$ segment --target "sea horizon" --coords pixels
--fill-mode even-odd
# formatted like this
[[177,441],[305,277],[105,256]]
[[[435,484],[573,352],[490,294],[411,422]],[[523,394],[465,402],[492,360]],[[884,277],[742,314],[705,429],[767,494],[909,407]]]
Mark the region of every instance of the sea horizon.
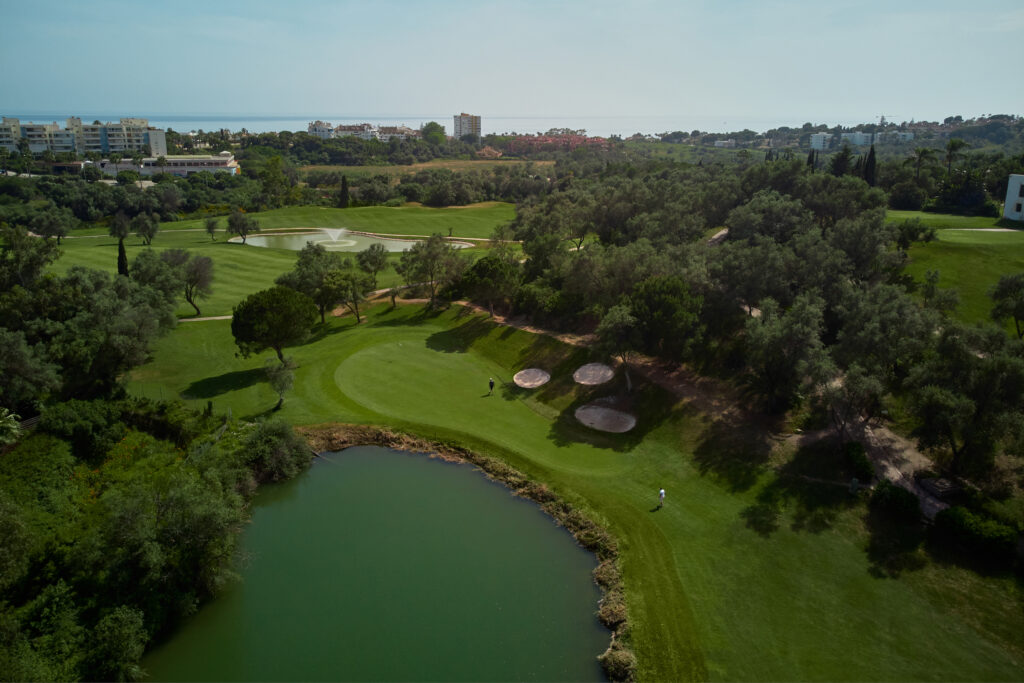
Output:
[[[224,129],[234,132],[245,130],[251,133],[290,131],[306,131],[309,123],[319,120],[334,124],[371,123],[377,125],[404,125],[415,128],[434,120],[451,132],[453,114],[437,115],[405,114],[399,115],[283,114],[277,115],[255,114],[167,113],[125,112],[62,112],[25,110],[25,113],[1,113],[4,117],[16,118],[25,123],[57,123],[62,126],[67,118],[76,116],[84,121],[116,122],[120,118],[144,118],[154,127],[182,132],[213,131]],[[627,137],[637,133],[652,135],[669,132],[698,130],[709,133],[728,133],[748,129],[759,133],[785,126],[798,128],[808,120],[801,121],[759,116],[677,115],[630,116],[491,116],[481,114],[481,128],[484,135],[511,133],[529,134],[545,132],[553,128],[585,130],[588,135],[606,137],[613,135]],[[853,118],[809,121],[816,124],[852,126],[873,121]]]

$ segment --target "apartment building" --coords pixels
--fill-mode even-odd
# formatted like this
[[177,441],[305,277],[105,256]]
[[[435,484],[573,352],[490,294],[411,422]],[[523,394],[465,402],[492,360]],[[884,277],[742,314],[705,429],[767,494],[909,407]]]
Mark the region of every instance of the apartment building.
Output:
[[823,151],[829,147],[833,135],[829,133],[815,133],[810,135],[810,146],[812,150],[816,150]]
[[453,136],[457,139],[467,135],[481,136],[481,116],[462,113],[453,117],[454,124],[453,127]]
[[118,123],[84,124],[79,117],[68,118],[63,129],[56,122],[41,124],[30,122],[22,123],[16,118],[3,117],[0,127],[0,147],[17,152],[21,139],[27,140],[29,149],[33,153],[40,153],[48,150],[56,153],[67,152],[82,154],[89,152],[130,154],[136,152],[143,152],[156,156],[167,154],[166,131],[150,127],[147,119],[135,118],[121,118]]
[[873,144],[874,140],[873,134],[858,131],[841,133],[841,141],[854,146],[867,146]]
[[1007,192],[1004,205],[1004,218],[1019,221],[1024,221],[1024,174],[1011,174],[1009,178]]
[[130,170],[138,172],[142,176],[149,176],[159,173],[167,173],[183,177],[202,171],[207,171],[212,173],[225,172],[234,175],[239,174],[239,166],[232,153],[226,150],[216,155],[201,155],[165,156],[163,163],[158,163],[158,156],[145,157],[142,161],[141,166],[128,159],[123,159],[116,164],[108,160],[104,160],[96,164],[106,175],[115,175],[121,171]]

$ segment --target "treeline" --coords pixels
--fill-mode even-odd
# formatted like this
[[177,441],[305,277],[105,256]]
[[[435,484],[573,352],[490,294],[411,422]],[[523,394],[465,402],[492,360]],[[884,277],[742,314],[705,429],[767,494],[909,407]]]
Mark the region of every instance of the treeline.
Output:
[[[998,325],[966,326],[950,315],[957,305],[956,292],[939,287],[938,272],[917,283],[903,272],[910,244],[933,238],[935,232],[917,221],[887,223],[885,193],[853,175],[814,171],[800,160],[760,163],[737,174],[735,167],[698,167],[654,163],[613,167],[581,175],[559,172],[553,192],[521,205],[513,229],[527,260],[482,258],[451,286],[451,291],[553,327],[595,332],[605,351],[626,360],[637,351],[696,365],[713,374],[732,377],[770,412],[781,413],[804,405],[826,418],[846,437],[894,404],[907,414],[921,446],[933,452],[944,473],[969,479],[987,492],[976,501],[978,514],[993,515],[1016,530],[1024,520],[994,499],[1006,495],[1006,482],[995,457],[1019,458],[1024,451],[1024,344]],[[1021,295],[1007,276],[1007,299],[993,314],[1001,321],[1011,318]],[[728,234],[711,241],[711,227],[727,226]]]
[[295,166],[314,165],[333,165],[356,166],[389,164],[396,165],[408,165],[440,158],[452,158],[469,157],[477,151],[477,146],[462,141],[441,137],[430,141],[419,138],[402,140],[393,138],[385,142],[376,139],[366,140],[353,136],[325,139],[302,132],[280,131],[249,135],[241,138],[238,159],[243,160],[266,158],[279,155],[288,163]]
[[[188,410],[181,405],[127,399],[120,378],[147,359],[152,342],[175,323],[174,308],[186,285],[187,265],[196,259],[179,250],[142,252],[131,266],[131,278],[73,266],[64,276],[45,272],[58,253],[54,240],[29,237],[23,228],[0,224],[0,451],[0,680],[138,680],[142,674],[138,664],[146,645],[192,612],[231,579],[234,547],[248,500],[259,482],[293,476],[310,461],[309,450],[284,422],[245,424]],[[20,418],[38,416],[35,432],[22,432]]]

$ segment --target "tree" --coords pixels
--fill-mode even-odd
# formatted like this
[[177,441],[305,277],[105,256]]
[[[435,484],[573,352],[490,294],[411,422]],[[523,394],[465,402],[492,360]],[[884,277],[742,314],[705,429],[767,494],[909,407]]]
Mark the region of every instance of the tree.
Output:
[[67,235],[75,221],[74,217],[69,209],[52,206],[35,214],[31,221],[32,230],[37,234],[47,239],[55,236],[58,245],[60,245],[62,237]]
[[851,149],[848,144],[844,144],[841,150],[832,156],[829,167],[829,172],[834,176],[842,176],[850,172],[853,154]]
[[165,155],[161,155],[156,158],[155,162],[158,167],[160,167],[162,173],[166,172],[167,159]]
[[141,610],[126,606],[120,606],[106,614],[98,623],[92,633],[91,648],[86,658],[84,678],[89,680],[134,681],[141,680],[145,675],[138,663],[142,656],[149,636],[144,624],[144,616]]
[[117,266],[119,275],[128,276],[128,261],[124,244],[124,240],[130,232],[131,227],[129,219],[122,211],[118,211],[113,217],[109,229],[109,235],[118,239],[118,253]]
[[388,251],[381,243],[373,243],[363,251],[359,252],[356,259],[359,268],[370,276],[372,289],[377,287],[377,273],[385,269],[388,265]]
[[699,343],[702,336],[700,317],[703,297],[693,295],[687,283],[680,277],[655,276],[638,283],[630,297],[631,309],[636,319],[643,346],[647,351],[678,359],[685,357],[695,343]]
[[256,220],[242,212],[238,206],[234,207],[229,215],[227,223],[227,233],[233,235],[241,236],[243,245],[245,244],[248,235],[260,232],[260,228]]
[[494,301],[513,297],[519,283],[519,273],[517,265],[497,256],[490,254],[479,259],[471,266],[467,270],[463,279],[463,287],[470,297],[485,302],[492,317],[494,313]]
[[963,154],[961,150],[969,146],[965,140],[958,138],[952,138],[947,141],[945,149],[945,160],[947,164],[947,176],[951,175],[951,167],[953,162],[959,158]]
[[915,181],[919,181],[921,169],[924,164],[933,162],[935,158],[935,151],[933,148],[921,147],[916,147],[909,158],[904,163],[913,164],[915,168]]
[[340,188],[337,199],[337,203],[338,207],[343,209],[348,208],[350,201],[350,197],[348,181],[346,175],[342,175]]
[[641,340],[637,322],[628,305],[618,305],[610,308],[602,318],[595,332],[598,342],[597,346],[600,351],[610,356],[618,357],[622,362],[627,382],[627,388],[631,390],[631,383],[628,370],[628,359],[630,354],[640,347]]
[[423,140],[432,145],[437,146],[443,144],[447,140],[444,127],[433,120],[423,126],[421,133]]
[[60,253],[58,247],[53,242],[32,238],[24,228],[19,226],[10,226],[0,221],[0,293],[6,292],[16,285],[26,288],[31,288],[45,271],[48,266],[57,259]]
[[264,367],[269,384],[279,398],[274,410],[279,410],[283,404],[285,394],[292,389],[294,382],[294,373],[295,365],[291,358],[286,358],[283,362],[277,363],[273,359],[269,359],[265,362]]
[[464,262],[459,256],[457,248],[450,244],[439,234],[435,233],[430,238],[416,242],[411,248],[404,251],[396,268],[405,281],[407,285],[426,284],[429,290],[431,306],[436,304],[438,290],[456,280],[461,274]]
[[216,233],[218,226],[218,219],[212,216],[208,216],[204,221],[204,228],[211,238],[211,242],[216,240]]
[[286,287],[277,286],[253,294],[234,307],[231,328],[241,356],[246,357],[269,348],[275,351],[281,363],[285,363],[283,348],[302,343],[307,338],[316,320],[317,310],[312,300],[306,295]]
[[155,217],[149,213],[140,213],[131,220],[131,227],[137,236],[143,239],[145,245],[149,246],[159,229],[159,224]]
[[349,270],[333,270],[326,275],[323,289],[332,298],[334,303],[340,302],[347,306],[355,317],[358,325],[361,321],[359,305],[366,299],[366,293],[370,287],[370,278],[364,274]]
[[311,299],[317,307],[321,319],[321,323],[325,322],[326,311],[330,309],[340,300],[337,293],[325,286],[325,278],[330,272],[351,267],[350,263],[345,263],[339,253],[330,251],[318,243],[308,242],[298,254],[293,270],[278,277],[275,283],[303,293]]
[[1014,322],[1018,338],[1024,338],[1024,273],[1003,275],[996,285],[988,293],[994,304],[991,313],[992,319],[1001,322],[1009,318]]
[[22,414],[33,414],[39,401],[46,399],[51,392],[59,388],[60,382],[57,376],[57,367],[45,358],[45,350],[42,345],[29,346],[23,331],[12,331],[0,326],[0,374],[3,378],[0,388],[0,405],[13,410],[26,411]]
[[877,178],[876,173],[876,156],[874,144],[872,144],[867,157],[864,163],[863,170],[863,177],[870,187],[875,187]]
[[209,257],[191,253],[184,249],[170,249],[160,253],[160,259],[174,270],[179,290],[183,292],[184,298],[196,311],[196,316],[200,316],[201,312],[197,304],[197,300],[205,298],[212,292],[213,270],[213,260]]

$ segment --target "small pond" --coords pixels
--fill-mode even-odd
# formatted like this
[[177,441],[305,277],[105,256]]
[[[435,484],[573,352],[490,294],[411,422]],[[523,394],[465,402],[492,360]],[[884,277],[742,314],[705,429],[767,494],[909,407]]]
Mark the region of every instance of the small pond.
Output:
[[360,447],[326,455],[294,481],[261,489],[243,538],[242,581],[205,607],[170,639],[147,654],[142,665],[156,681],[483,681],[602,680],[596,657],[607,645],[610,635],[595,618],[599,593],[590,575],[597,562],[533,503],[515,497],[472,467],[375,447]]
[[[341,229],[323,229],[304,232],[258,234],[247,236],[246,244],[258,247],[266,247],[299,251],[310,241],[319,244],[329,251],[354,252],[363,251],[372,244],[381,244],[390,252],[401,252],[416,244],[417,240],[378,237],[354,233]],[[466,243],[450,241],[450,243],[458,248],[473,246]],[[228,241],[237,243],[242,241],[240,237],[233,237]]]

